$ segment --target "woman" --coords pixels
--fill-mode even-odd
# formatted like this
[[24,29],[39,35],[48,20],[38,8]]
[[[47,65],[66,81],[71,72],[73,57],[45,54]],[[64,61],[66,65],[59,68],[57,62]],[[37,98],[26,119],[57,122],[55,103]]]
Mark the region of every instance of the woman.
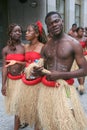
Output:
[[[11,24],[9,27],[8,33],[9,39],[7,42],[7,45],[3,48],[2,53],[3,57],[3,61],[2,76],[2,90],[1,90],[4,97],[5,95],[5,97],[6,113],[15,115],[16,107],[16,102],[14,102],[18,99],[16,99],[16,95],[18,91],[18,88],[17,83],[21,80],[22,76],[22,73],[25,65],[24,61],[25,59],[24,55],[25,53],[24,48],[21,44],[20,37],[21,39],[22,32],[21,27],[19,25],[15,24]],[[19,116],[15,116],[15,121],[14,130],[18,130],[20,122],[19,118],[17,117]],[[11,63],[10,61],[14,61],[16,63],[10,66],[6,67],[8,63],[12,64]]]
[[[34,124],[35,128],[35,129],[39,129],[40,128],[39,123],[38,117],[37,114],[37,104],[38,94],[40,86],[40,83],[42,78],[37,75],[33,76],[32,72],[31,71],[31,75],[30,79],[26,79],[26,76],[25,75],[23,76],[21,81],[18,84],[18,85],[22,91],[20,91],[20,94],[16,97],[19,99],[17,113],[19,115],[21,123],[25,123],[26,122],[32,127]],[[29,43],[25,45],[24,44],[25,50],[25,56],[26,66],[25,71],[27,67],[29,67],[30,64],[38,60],[38,58],[39,60],[41,56],[40,54],[41,50],[45,43],[46,43],[47,39],[45,32],[40,21],[38,21],[38,22],[34,24],[30,24],[27,29],[26,34],[26,40],[30,42]]]
[[[77,33],[76,39],[78,40],[83,49],[83,52],[86,59],[87,59],[87,38],[85,37],[84,36],[84,28],[80,27],[78,27],[76,31]],[[80,77],[79,79],[78,77],[79,87],[78,85],[78,90],[80,94],[83,94],[85,89],[84,87],[85,77]],[[76,64],[76,62],[74,62],[74,67],[73,65],[74,69],[77,69],[78,68]]]

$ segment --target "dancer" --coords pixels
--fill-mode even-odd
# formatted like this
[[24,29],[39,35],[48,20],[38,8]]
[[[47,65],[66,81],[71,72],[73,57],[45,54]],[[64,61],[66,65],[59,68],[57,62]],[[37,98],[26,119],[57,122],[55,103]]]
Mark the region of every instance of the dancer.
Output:
[[[39,91],[38,102],[38,106],[37,108],[40,121],[43,128],[43,129],[48,130],[54,130],[52,129],[59,130],[83,130],[87,129],[87,120],[79,100],[76,90],[73,85],[74,80],[69,78],[75,78],[87,75],[87,63],[83,55],[82,48],[77,40],[69,36],[63,32],[63,21],[59,13],[55,12],[49,12],[46,17],[45,20],[47,27],[52,35],[52,39],[48,41],[50,43],[45,45],[41,52],[42,52],[42,56],[44,59],[44,67],[50,71],[51,71],[51,74],[46,74],[42,79],[42,83]],[[79,68],[79,69],[72,72],[70,70],[74,60],[75,58]],[[34,72],[40,75],[41,71],[40,72],[40,68],[36,68],[35,67]]]
[[[41,126],[40,125],[37,113],[37,104],[38,94],[40,87],[42,77],[38,77],[38,75],[34,75],[34,77],[31,71],[31,75],[29,80],[27,76],[26,78],[26,75],[23,75],[22,79],[18,84],[19,88],[23,91],[20,91],[20,94],[16,97],[20,100],[19,101],[17,105],[18,106],[17,113],[20,118],[21,123],[25,123],[27,122],[31,128],[34,124],[36,130],[39,129],[40,129]],[[25,72],[26,70],[29,66],[31,63],[35,62],[41,58],[41,57],[40,53],[42,48],[47,41],[47,38],[41,22],[39,20],[38,22],[34,24],[30,24],[27,28],[26,35],[26,40],[30,42],[29,43],[25,45],[24,44],[25,50],[25,57],[26,65]],[[20,103],[20,107],[19,105]]]
[[[21,39],[22,32],[21,27],[19,25],[15,24],[11,24],[9,27],[8,33],[9,39],[7,42],[7,45],[3,48],[2,52],[3,58],[2,77],[2,90],[1,90],[4,97],[5,95],[5,102],[6,108],[6,112],[11,115],[15,115],[14,130],[18,130],[18,129],[20,126],[20,121],[18,116],[16,114],[15,116],[16,106],[15,102],[16,100],[16,95],[18,91],[18,86],[17,84],[22,77],[22,73],[25,66],[24,59],[25,61],[24,52],[25,54],[24,48],[21,44],[20,37]],[[7,64],[13,64],[13,65],[6,67]],[[9,62],[12,61],[11,63]]]
[[[76,31],[77,33],[77,37],[76,38],[80,43],[83,49],[83,53],[86,59],[87,59],[87,38],[85,37],[84,36],[84,28],[80,27],[78,27]],[[77,79],[79,80],[78,81],[80,85],[78,87],[79,93],[82,94],[84,93],[85,88],[84,87],[85,77],[81,77]],[[78,67],[77,66],[77,68],[78,68]]]
[[69,35],[75,38],[77,35],[76,28],[77,30],[77,24],[75,22],[73,25],[72,23],[72,28],[69,30],[68,35]]

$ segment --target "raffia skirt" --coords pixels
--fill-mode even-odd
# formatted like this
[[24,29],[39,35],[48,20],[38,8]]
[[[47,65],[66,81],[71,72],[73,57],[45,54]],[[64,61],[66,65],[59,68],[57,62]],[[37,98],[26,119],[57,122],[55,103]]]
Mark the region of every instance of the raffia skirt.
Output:
[[36,124],[39,126],[37,127],[40,127],[39,122],[38,116],[37,113],[37,103],[39,90],[41,86],[41,83],[39,83],[35,85],[27,85],[22,82],[22,81],[21,79],[19,83],[18,81],[18,85],[21,89],[20,88],[20,92],[18,96],[18,100],[16,114],[17,115],[19,116],[21,124],[22,123],[28,123],[31,127]]
[[20,92],[20,88],[17,84],[19,83],[21,79],[13,80],[9,78],[7,78],[7,86],[5,99],[5,103],[6,113],[10,115],[15,115],[16,113],[17,108],[18,110],[17,106],[18,102],[18,96]]
[[[79,68],[75,60],[74,60],[71,70],[72,71],[77,70]],[[86,60],[87,62],[87,55],[84,56]]]
[[[37,105],[38,115],[40,120],[41,126],[42,126],[44,130],[54,130],[52,129],[59,130],[87,130],[87,119],[84,112],[79,100],[78,96],[76,92],[76,89],[72,86],[67,84],[66,81],[62,80],[58,80],[58,81],[60,85],[57,89],[57,87],[48,87],[42,84],[39,92],[38,101],[38,107]],[[69,91],[69,98],[66,93],[66,89],[70,90]]]

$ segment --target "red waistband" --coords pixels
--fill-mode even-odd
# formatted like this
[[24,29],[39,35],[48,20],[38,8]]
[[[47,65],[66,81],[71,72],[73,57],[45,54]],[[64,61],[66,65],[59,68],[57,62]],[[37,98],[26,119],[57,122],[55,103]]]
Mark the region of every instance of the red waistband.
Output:
[[86,51],[82,53],[85,55],[87,55],[87,51]]
[[32,80],[27,80],[25,77],[25,75],[23,75],[22,80],[26,85],[34,85],[40,83],[42,79],[42,77],[37,78]]
[[23,74],[22,74],[15,76],[14,76],[9,73],[7,74],[8,78],[9,78],[13,80],[21,79],[23,76]]
[[[55,87],[56,86],[56,82],[54,81],[49,81],[45,78],[47,77],[45,75],[42,79],[42,83],[47,86],[50,87]],[[71,79],[65,80],[69,85],[73,85],[74,81],[74,79],[72,77]]]

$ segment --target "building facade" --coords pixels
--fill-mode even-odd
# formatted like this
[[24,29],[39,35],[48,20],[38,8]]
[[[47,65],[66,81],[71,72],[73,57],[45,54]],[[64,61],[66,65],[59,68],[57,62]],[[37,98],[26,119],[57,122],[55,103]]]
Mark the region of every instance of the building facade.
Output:
[[[58,11],[62,16],[64,20],[64,30],[67,34],[68,31],[71,27],[73,23],[77,23],[78,26],[83,26],[83,27],[87,26],[87,22],[86,24],[87,18],[87,0],[0,0],[0,18],[1,16],[0,25],[0,51],[1,53],[2,48],[6,45],[7,35],[7,28],[9,24],[14,23],[20,24],[23,28],[23,40],[25,40],[24,35],[27,27],[30,23],[35,22],[40,19],[43,24],[45,29],[46,29],[46,26],[44,20],[47,13],[47,12],[52,11]],[[0,53],[0,59],[1,57],[2,59],[1,55]]]

